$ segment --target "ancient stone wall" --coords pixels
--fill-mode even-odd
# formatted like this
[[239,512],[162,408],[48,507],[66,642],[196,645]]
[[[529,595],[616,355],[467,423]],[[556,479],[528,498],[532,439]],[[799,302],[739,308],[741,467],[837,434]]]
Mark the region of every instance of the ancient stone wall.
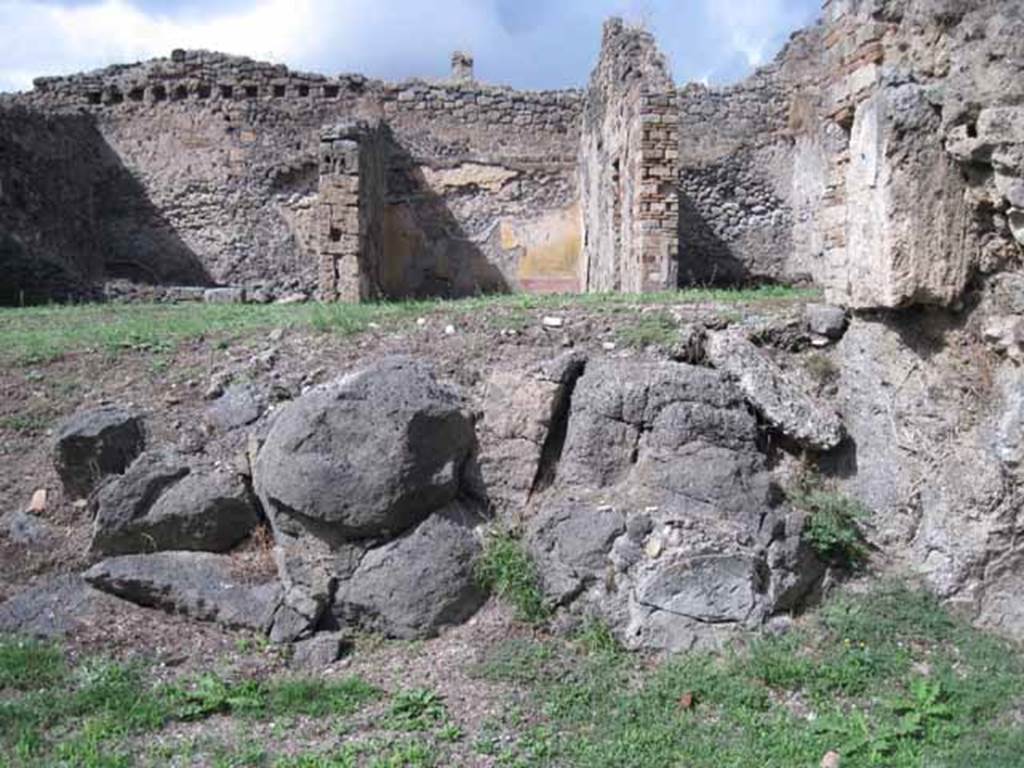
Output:
[[814,27],[795,35],[774,61],[736,85],[721,87],[688,84],[680,89],[679,193],[680,197],[680,280],[687,284],[737,283],[765,281],[802,282],[814,272],[813,256],[819,251],[814,217],[821,198],[820,179],[825,160],[814,139],[817,65],[821,30]]
[[677,280],[678,235],[678,202],[675,182],[678,150],[678,112],[675,90],[664,59],[649,32],[627,26],[618,18],[605,24],[601,56],[592,76],[586,99],[579,157],[585,245],[581,268],[581,285],[588,291],[647,291],[675,287]]
[[78,117],[47,117],[19,108],[0,109],[0,237],[0,303],[14,304],[44,300],[50,297],[73,298],[88,294],[87,282],[102,273],[103,265],[93,181],[96,171],[94,132],[89,120]]
[[352,75],[331,78],[210,52],[178,51],[170,58],[63,78],[40,78],[33,92],[16,97],[17,102],[46,113],[83,112],[193,256],[216,282],[262,287],[273,293],[300,290],[312,294],[318,282],[316,201],[320,128],[353,118],[387,119],[395,139],[389,152],[385,274],[389,295],[462,295],[488,289],[574,287],[580,232],[573,215],[577,199],[574,168],[580,98],[577,92],[526,93],[468,82],[387,84]]
[[0,232],[5,238],[5,259],[14,258],[20,266],[4,270],[4,280],[12,285],[3,290],[3,302],[18,301],[21,291],[34,296],[34,300],[84,298],[94,294],[93,282],[102,277],[125,278],[143,282],[201,285],[211,282],[205,267],[182,241],[177,231],[102,135],[90,115],[71,112],[41,113],[6,101],[0,104]]
[[381,297],[374,275],[382,257],[382,227],[385,186],[386,149],[380,135],[382,131],[380,124],[356,122],[340,125],[324,131],[321,136],[318,206],[319,297],[323,300],[361,301]]
[[1011,189],[1020,182],[1024,141],[1024,87],[1020,75],[1024,8],[1007,0],[881,2],[833,0],[825,4],[826,24],[822,120],[835,131],[844,131],[847,143],[829,156],[825,267],[820,279],[833,301],[860,308],[957,304],[973,279],[1019,261],[1020,253],[1010,225]]
[[389,296],[459,295],[495,290],[574,291],[581,243],[576,172],[581,96],[577,91],[529,93],[471,83],[434,84],[415,82],[384,88],[380,94],[381,114],[392,135],[385,220],[385,262],[381,279]]

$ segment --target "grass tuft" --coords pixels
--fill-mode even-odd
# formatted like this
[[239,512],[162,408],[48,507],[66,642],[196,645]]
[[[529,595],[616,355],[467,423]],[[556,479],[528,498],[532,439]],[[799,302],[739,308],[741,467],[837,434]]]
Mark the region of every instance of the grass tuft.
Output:
[[1024,684],[1024,656],[1019,648],[979,631],[953,617],[932,598],[898,585],[883,585],[867,595],[842,595],[784,637],[767,637],[726,654],[685,653],[652,669],[642,660],[625,655],[572,653],[561,640],[536,641],[532,651],[519,639],[498,648],[479,670],[486,677],[523,686],[533,698],[526,708],[544,715],[530,730],[512,722],[513,732],[503,738],[512,744],[502,755],[508,764],[528,766],[561,765],[595,768],[629,765],[701,768],[754,765],[779,767],[818,765],[827,751],[839,752],[844,767],[918,768],[923,765],[1018,765],[1024,730],[1016,719]]
[[62,651],[54,645],[30,639],[0,638],[0,691],[6,688],[22,691],[47,688],[60,682],[67,676],[68,672]]
[[475,574],[481,586],[515,607],[517,619],[537,625],[549,619],[549,610],[545,603],[536,567],[520,540],[507,531],[497,531],[491,533],[486,542],[483,554],[476,563]]

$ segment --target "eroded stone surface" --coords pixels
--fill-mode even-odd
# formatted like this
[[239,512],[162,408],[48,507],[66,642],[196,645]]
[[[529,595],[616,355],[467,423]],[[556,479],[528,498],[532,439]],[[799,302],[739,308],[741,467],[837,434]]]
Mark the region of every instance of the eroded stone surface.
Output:
[[238,574],[233,560],[228,556],[196,552],[161,552],[142,555],[128,555],[107,559],[90,568],[84,575],[85,580],[94,587],[139,605],[185,615],[198,620],[216,622],[230,628],[245,628],[264,632],[269,631],[281,602],[281,589],[277,583],[250,584]]
[[92,623],[97,614],[118,601],[94,589],[77,574],[48,576],[0,604],[0,632],[45,638],[60,638],[74,633],[87,624]]
[[144,448],[145,436],[141,419],[137,414],[118,406],[104,406],[77,413],[60,426],[55,440],[54,457],[55,467],[67,493],[74,497],[85,497],[105,476],[122,473]]
[[539,566],[545,593],[554,604],[602,616],[628,646],[677,649],[717,644],[738,628],[753,627],[777,610],[787,610],[809,594],[824,568],[799,542],[801,519],[778,505],[763,455],[757,449],[755,422],[739,389],[725,375],[713,370],[675,363],[645,363],[592,360],[577,384],[570,413],[567,437],[554,484],[546,491],[527,530],[528,545]]
[[483,521],[472,510],[457,503],[435,512],[411,531],[392,541],[367,551],[350,577],[340,583],[331,610],[339,625],[406,639],[433,635],[443,627],[460,623],[476,612],[486,597],[473,578],[472,565],[481,552],[480,540],[473,529]]
[[842,422],[834,410],[815,396],[811,384],[797,367],[784,370],[740,332],[728,331],[709,334],[705,348],[708,361],[717,368],[733,375],[749,401],[768,423],[799,444],[815,450],[828,451],[839,445],[844,435]]
[[126,554],[167,550],[201,550],[218,552],[227,550],[249,535],[258,521],[258,515],[240,477],[228,471],[192,468],[181,455],[168,451],[151,451],[140,456],[121,477],[116,478],[100,488],[91,502],[95,513],[91,551],[101,554]]
[[483,418],[478,427],[480,445],[479,466],[489,502],[501,513],[522,514],[534,490],[553,481],[551,461],[555,456],[544,456],[559,450],[569,412],[569,403],[575,383],[585,364],[585,358],[578,353],[568,353],[529,372],[504,368],[493,371],[487,380],[482,404]]

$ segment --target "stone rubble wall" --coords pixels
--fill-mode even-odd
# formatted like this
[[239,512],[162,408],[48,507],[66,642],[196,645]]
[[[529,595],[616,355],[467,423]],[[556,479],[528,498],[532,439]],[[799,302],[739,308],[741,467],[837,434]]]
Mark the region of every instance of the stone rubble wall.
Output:
[[[453,81],[389,84],[350,74],[331,77],[204,51],[177,51],[162,59],[60,78],[40,78],[31,93],[0,97],[0,146],[23,147],[16,124],[24,110],[79,122],[93,134],[77,157],[99,157],[93,184],[60,206],[70,215],[48,225],[8,194],[0,206],[8,230],[58,264],[92,264],[101,252],[103,276],[154,282],[233,283],[270,296],[318,289],[322,206],[318,203],[320,130],[353,119],[379,121],[389,128],[376,293],[386,297],[457,296],[486,291],[651,290],[683,284],[814,281],[838,304],[858,309],[957,304],[972,284],[1020,261],[1024,229],[1024,146],[1021,6],[1012,0],[826,0],[821,23],[795,35],[775,60],[733,87],[675,86],[651,35],[614,20],[605,27],[602,51],[587,91],[522,92],[475,83],[466,54],[458,59]],[[47,166],[47,175],[70,175],[64,190],[87,183],[80,167],[63,170],[61,138],[17,161],[18,167]],[[93,239],[74,229],[92,218],[98,225]],[[38,188],[65,183],[39,179]]]
[[818,213],[824,193],[827,137],[822,136],[817,114],[820,94],[822,26],[815,25],[794,35],[774,60],[737,84],[717,88],[691,82],[680,89],[680,280],[686,284],[777,282],[802,283],[815,278],[822,246]]
[[0,110],[13,103],[49,114],[83,114],[139,185],[148,206],[160,212],[213,281],[282,293],[300,290],[312,295],[318,284],[318,156],[321,128],[354,118],[388,119],[395,141],[389,156],[388,177],[413,176],[412,189],[392,191],[386,209],[389,295],[463,295],[491,287],[545,289],[545,279],[560,287],[574,287],[579,244],[574,167],[580,98],[574,91],[527,93],[469,82],[385,84],[355,75],[332,78],[205,51],[175,52],[172,58],[37,81],[35,91],[0,99]]
[[93,130],[88,120],[78,117],[49,117],[23,109],[0,110],[0,209],[0,265],[0,302],[19,304],[24,301],[38,301],[51,297],[76,298],[88,295],[88,282],[102,274],[103,266],[96,201],[92,194],[92,180],[96,172],[97,160],[93,153]]

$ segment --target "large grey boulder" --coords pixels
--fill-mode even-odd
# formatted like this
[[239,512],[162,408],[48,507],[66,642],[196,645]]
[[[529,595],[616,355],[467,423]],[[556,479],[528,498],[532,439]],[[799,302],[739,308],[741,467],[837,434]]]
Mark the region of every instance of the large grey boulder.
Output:
[[480,543],[473,530],[481,519],[463,505],[455,503],[433,514],[413,530],[401,537],[365,553],[352,576],[339,585],[332,611],[341,625],[405,639],[434,635],[444,626],[459,624],[475,612],[486,598],[473,579],[473,563],[480,552]]
[[775,613],[792,609],[814,590],[825,568],[800,542],[801,520],[780,504],[758,444],[757,425],[742,393],[730,377],[715,370],[683,364],[591,361],[575,388],[563,452],[552,485],[538,501],[538,511],[525,528],[525,539],[549,603],[572,614],[599,615],[627,646],[675,650],[717,646],[738,630],[757,628]]
[[238,574],[233,560],[229,556],[196,552],[162,552],[153,554],[115,557],[96,564],[84,574],[84,579],[98,589],[142,606],[162,609],[171,613],[182,614],[198,620],[215,622],[230,628],[245,628],[264,632],[269,631],[281,602],[281,588],[276,582],[252,584]]
[[[437,381],[429,367],[409,358],[392,358],[312,390],[280,409],[254,464],[253,481],[274,530],[278,568],[286,600],[271,637],[278,642],[309,635],[334,600],[343,619],[400,636],[430,634],[469,604],[471,579],[464,563],[472,547],[463,532],[437,515],[459,498],[477,494],[474,424],[458,391]],[[452,535],[450,541],[435,533],[439,528]]]
[[101,479],[109,475],[122,473],[145,448],[145,436],[142,420],[137,414],[118,406],[104,406],[77,413],[64,422],[58,429],[54,447],[54,461],[56,470],[68,495],[77,498],[87,496]]
[[841,419],[834,410],[815,396],[811,384],[797,367],[783,370],[765,351],[758,348],[740,332],[734,331],[709,333],[706,344],[707,359],[716,368],[733,375],[752,406],[774,427],[787,437],[805,447],[820,451],[828,451],[838,446],[842,441],[844,433]]
[[95,513],[92,552],[102,554],[127,554],[168,550],[226,551],[249,535],[258,522],[257,512],[240,477],[222,470],[192,468],[178,453],[152,450],[140,456],[123,475],[110,481],[98,490],[91,501]]
[[410,359],[394,358],[311,391],[280,409],[253,469],[254,486],[275,525],[292,530],[318,526],[332,537],[360,538],[398,534],[424,519],[432,511],[452,501],[459,491],[462,469],[474,445],[474,426],[457,391],[438,382],[426,365]]

